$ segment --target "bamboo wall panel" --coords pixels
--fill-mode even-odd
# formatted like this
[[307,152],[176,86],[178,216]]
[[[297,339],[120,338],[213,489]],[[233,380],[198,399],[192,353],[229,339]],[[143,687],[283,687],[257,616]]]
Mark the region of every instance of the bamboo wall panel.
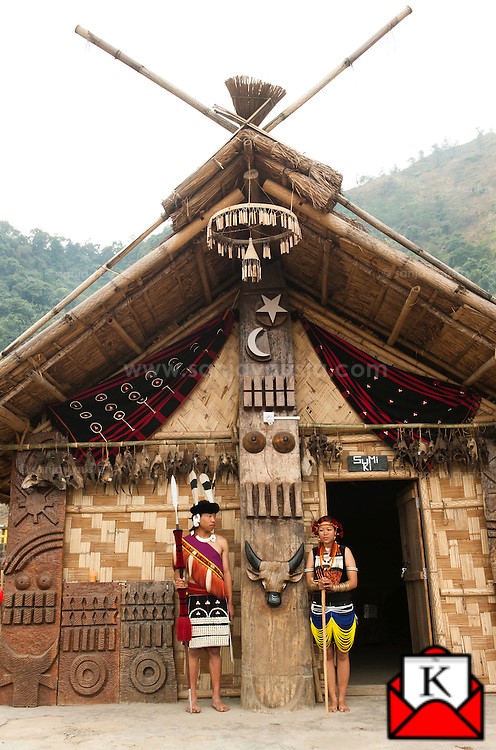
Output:
[[302,422],[357,424],[361,424],[361,420],[341,395],[326,372],[315,352],[301,324],[298,320],[292,327],[295,367],[295,378],[296,400],[298,413]]
[[[64,579],[68,582],[84,582],[89,580],[91,571],[95,571],[99,582],[157,582],[173,580],[172,553],[174,538],[175,518],[166,482],[161,482],[156,493],[150,483],[140,486],[141,495],[131,496],[125,492],[104,494],[101,490],[95,495],[86,494],[93,486],[69,494],[65,532],[64,553]],[[233,576],[235,615],[232,629],[233,663],[228,649],[222,649],[223,670],[222,687],[225,694],[239,695],[241,676],[240,590],[241,582],[239,499],[238,485],[231,480],[228,484],[216,481],[216,499],[221,508],[217,531],[228,540],[230,551],[230,566]],[[188,530],[190,518],[189,508],[192,504],[189,485],[182,481],[179,485],[179,523],[184,532]],[[173,644],[179,697],[185,697],[187,686],[182,647],[175,639]],[[198,695],[206,694],[211,690],[207,661],[202,661]],[[216,446],[210,446],[214,455]]]
[[444,631],[447,635],[447,647],[455,652],[471,653],[472,657],[472,670],[483,683],[492,687],[496,686],[496,596],[488,552],[489,547],[480,481],[474,472],[455,470],[450,476],[443,472],[427,479],[434,533],[437,573],[439,583]]
[[229,430],[237,418],[237,407],[239,398],[238,379],[239,366],[238,341],[238,330],[235,324],[229,338],[222,349],[217,359],[209,369],[207,374],[198,385],[192,394],[171,417],[160,431],[156,433],[156,438],[165,437],[170,433],[177,432],[190,435],[194,438],[195,433],[209,432],[218,432]]

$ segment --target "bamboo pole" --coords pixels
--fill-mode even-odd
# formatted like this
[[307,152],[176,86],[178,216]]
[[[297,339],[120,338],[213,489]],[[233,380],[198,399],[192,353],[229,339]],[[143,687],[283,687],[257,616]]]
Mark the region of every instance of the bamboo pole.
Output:
[[430,254],[408,239],[354,204],[341,194],[337,195],[337,202],[352,212],[359,218],[363,220],[386,235],[443,272],[477,295],[482,297],[496,304],[496,298],[486,291],[435,257]]
[[404,10],[385,25],[360,47],[356,50],[324,78],[299,99],[288,107],[275,118],[263,127],[265,131],[269,132],[290,115],[302,106],[339,75],[344,70],[351,66],[357,59],[413,11],[410,7],[406,6]]
[[397,319],[393,329],[386,343],[390,346],[394,345],[408,316],[416,302],[419,296],[421,288],[420,286],[415,286],[411,288],[407,298]]
[[233,438],[225,433],[219,435],[209,434],[209,436],[201,436],[189,437],[179,436],[167,438],[160,438],[148,440],[140,440],[132,441],[128,440],[118,441],[81,441],[71,442],[65,441],[37,443],[22,442],[1,445],[1,451],[28,451],[46,449],[75,449],[105,447],[111,448],[131,446],[138,447],[146,445],[151,445],[155,446],[193,444],[198,446],[212,444],[233,444]]
[[352,424],[312,423],[299,423],[300,431],[308,430],[312,431],[316,429],[333,431],[335,430],[352,432],[384,430],[385,429],[421,429],[478,429],[491,428],[496,426],[496,422],[492,421],[491,422],[475,423],[471,422],[463,423],[393,423],[371,424],[360,423]]
[[211,109],[172,84],[165,79],[150,71],[144,66],[100,38],[96,37],[93,33],[77,24],[75,31],[76,33],[114,57],[114,58],[127,65],[142,75],[174,95],[207,117],[231,132],[235,132],[237,128],[219,116]]
[[0,422],[5,424],[9,427],[13,429],[14,431],[22,433],[25,429],[30,427],[30,421],[25,417],[20,417],[9,410],[3,406],[0,405]]
[[[300,212],[341,238],[351,241],[377,255],[389,263],[402,266],[404,270],[408,268],[412,261],[400,251],[390,246],[384,241],[367,234],[346,221],[335,213],[323,213],[315,209],[289,190],[270,180],[266,180],[262,188],[270,195],[289,207],[296,212]],[[491,320],[496,321],[496,299],[474,292],[469,281],[463,277],[455,281],[454,274],[433,274],[432,268],[428,266],[415,261],[414,272],[419,281],[423,281],[430,287],[438,288],[446,294],[459,300],[459,304],[466,303]],[[429,259],[430,265],[438,265],[433,262]],[[464,287],[460,291],[460,283]]]
[[111,314],[106,319],[106,324],[114,330],[119,338],[133,351],[139,356],[143,356],[143,350],[134,340],[121,325],[118,321],[115,316]]
[[43,316],[6,347],[0,354],[0,358],[4,357],[33,335],[51,319],[75,299],[115,265],[165,221],[164,217],[162,216],[127,246],[116,254],[108,261],[102,265],[81,284],[68,295],[61,300],[55,307]]
[[496,364],[496,349],[495,353],[484,363],[470,376],[465,380],[463,381],[463,385],[469,386],[474,382],[481,378],[484,374]]
[[324,684],[325,702],[325,717],[328,718],[329,711],[328,698],[328,684],[327,661],[326,615],[326,592],[324,588],[321,591],[322,622],[322,635],[323,643],[322,647],[323,659]]
[[328,280],[330,264],[330,260],[331,254],[330,249],[333,245],[329,242],[327,240],[324,244],[323,253],[322,275],[321,286],[321,298],[320,302],[323,307],[327,306],[328,294]]

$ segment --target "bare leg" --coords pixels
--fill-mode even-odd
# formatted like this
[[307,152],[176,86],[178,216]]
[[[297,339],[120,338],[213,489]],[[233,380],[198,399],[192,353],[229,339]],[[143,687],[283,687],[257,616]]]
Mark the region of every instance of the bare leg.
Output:
[[349,712],[350,710],[346,702],[346,696],[350,673],[350,665],[349,652],[344,653],[336,649],[337,657],[337,665],[338,697],[338,711],[343,712]]
[[221,701],[220,693],[221,671],[221,666],[220,647],[208,647],[209,661],[209,668],[212,686],[212,705],[217,711],[222,712],[228,711],[230,708]]
[[[196,649],[188,648],[188,659],[190,680],[191,700],[191,713],[200,713],[201,711],[198,705],[197,694],[197,684],[199,672],[200,654],[201,649]],[[186,711],[190,712],[189,702]]]
[[334,652],[335,648],[333,643],[331,643],[327,650],[327,665],[328,691],[330,700],[329,705],[329,712],[336,712],[338,707],[338,703],[336,689],[336,673],[334,663]]

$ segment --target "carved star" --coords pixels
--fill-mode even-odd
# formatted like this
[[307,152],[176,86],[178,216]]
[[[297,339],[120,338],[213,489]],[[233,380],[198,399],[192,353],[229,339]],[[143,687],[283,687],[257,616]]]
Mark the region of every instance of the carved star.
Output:
[[267,313],[272,323],[274,323],[276,316],[278,312],[285,313],[288,311],[278,304],[282,295],[280,294],[276,295],[273,299],[269,299],[269,298],[262,294],[264,305],[255,312],[260,313]]

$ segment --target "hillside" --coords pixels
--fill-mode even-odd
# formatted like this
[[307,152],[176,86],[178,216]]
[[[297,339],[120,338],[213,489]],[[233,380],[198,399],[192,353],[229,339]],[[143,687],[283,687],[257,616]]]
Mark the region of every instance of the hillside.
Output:
[[408,168],[372,179],[362,178],[363,184],[346,192],[346,196],[354,203],[450,266],[454,268],[491,293],[496,295],[496,133],[487,133],[466,144],[455,146],[446,143],[441,146],[434,146],[431,155],[420,155]]
[[[50,235],[37,228],[25,236],[5,221],[0,223],[0,351],[30,326],[42,317],[120,250],[123,246],[118,242],[103,248],[97,245],[72,243],[69,239]],[[171,232],[170,227],[146,239],[117,264],[115,271],[122,271],[131,263],[144,256]],[[72,306],[84,299],[109,280],[108,272],[77,298]]]

